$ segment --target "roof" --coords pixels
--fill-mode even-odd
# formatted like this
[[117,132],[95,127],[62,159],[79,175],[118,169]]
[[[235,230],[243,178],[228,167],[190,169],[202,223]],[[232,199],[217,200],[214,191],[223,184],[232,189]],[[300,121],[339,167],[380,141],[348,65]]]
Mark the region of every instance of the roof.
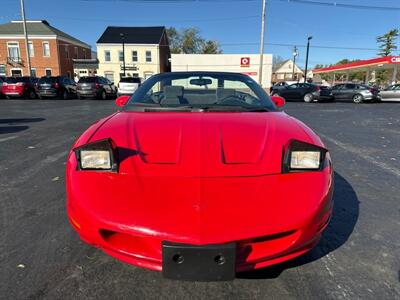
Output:
[[343,71],[354,69],[360,69],[368,67],[385,65],[386,64],[399,64],[400,62],[400,57],[392,56],[385,56],[387,57],[382,57],[365,60],[362,60],[350,63],[345,64],[335,65],[330,67],[315,69],[313,70],[313,74],[334,72]]
[[[57,37],[61,37],[69,40],[72,42],[82,44],[89,48],[89,45],[70,35],[50,25],[49,21],[43,20],[38,21],[26,21],[27,27],[28,37],[32,35],[39,36],[43,36],[56,35]],[[23,25],[22,21],[13,21],[4,24],[0,24],[0,35],[24,35]]]
[[273,72],[275,72],[279,69],[285,64],[290,61],[289,58],[288,60],[282,61],[278,63],[273,66]]
[[115,44],[119,44],[122,42],[121,33],[124,35],[124,39],[125,43],[130,44],[160,44],[162,36],[165,31],[165,27],[162,26],[158,27],[118,27],[108,26],[104,32],[97,42],[100,44],[104,43]]

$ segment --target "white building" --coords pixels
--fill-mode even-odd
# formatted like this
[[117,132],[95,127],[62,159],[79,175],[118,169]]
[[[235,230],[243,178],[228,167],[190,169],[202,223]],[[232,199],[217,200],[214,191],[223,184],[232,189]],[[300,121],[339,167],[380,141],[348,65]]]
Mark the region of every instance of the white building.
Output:
[[[248,75],[258,82],[259,80],[259,68],[260,56],[256,54],[171,54],[171,71],[210,71],[233,72],[241,73]],[[267,89],[271,86],[272,66],[272,54],[264,54],[263,65],[262,86]]]
[[107,27],[107,28],[97,42],[97,52],[99,63],[97,74],[105,77],[117,84],[122,77],[140,77],[145,79],[155,74],[170,71],[170,62],[169,64],[170,52],[165,27]]

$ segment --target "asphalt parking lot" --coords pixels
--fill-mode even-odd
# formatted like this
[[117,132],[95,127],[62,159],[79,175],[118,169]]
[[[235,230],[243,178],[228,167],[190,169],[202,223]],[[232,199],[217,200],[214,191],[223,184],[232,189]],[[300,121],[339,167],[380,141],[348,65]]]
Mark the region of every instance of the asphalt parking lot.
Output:
[[319,245],[308,254],[285,264],[244,274],[238,274],[238,278],[231,282],[184,282],[167,280],[159,273],[124,264],[81,242],[68,223],[65,211],[64,171],[67,152],[77,137],[94,121],[116,110],[114,101],[0,100],[0,299],[219,299],[223,298],[238,299],[400,299],[400,104],[392,103],[371,104],[333,103],[316,104],[288,103],[285,110],[306,123],[319,134],[331,152],[335,168],[335,207],[332,220]]

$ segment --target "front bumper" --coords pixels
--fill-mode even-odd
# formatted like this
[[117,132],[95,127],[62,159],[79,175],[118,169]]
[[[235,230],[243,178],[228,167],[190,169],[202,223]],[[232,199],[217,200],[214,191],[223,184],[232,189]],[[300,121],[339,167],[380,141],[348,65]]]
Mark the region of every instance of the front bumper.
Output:
[[[195,220],[187,219],[187,226],[173,226],[176,219],[186,219],[184,215],[170,213],[165,205],[160,211],[154,206],[149,223],[145,226],[141,226],[142,216],[122,220],[120,212],[106,215],[99,210],[107,211],[107,203],[119,203],[118,197],[126,197],[126,192],[119,194],[115,191],[112,201],[105,190],[106,186],[103,182],[97,181],[93,188],[88,186],[84,194],[79,193],[77,185],[72,185],[73,178],[67,176],[67,207],[70,223],[79,234],[82,240],[101,249],[113,257],[134,265],[163,272],[163,243],[200,246],[235,244],[235,272],[248,271],[280,263],[304,254],[316,245],[329,222],[333,207],[332,195],[333,191],[332,168],[328,166],[324,171],[306,174],[280,174],[252,178],[228,179],[221,179],[221,192],[228,188],[235,189],[240,183],[247,187],[252,184],[262,187],[271,187],[278,192],[264,199],[272,204],[269,211],[250,204],[257,203],[263,191],[259,190],[253,194],[247,190],[236,197],[247,204],[241,208],[216,214],[213,210],[208,216],[203,212],[204,225],[213,224],[212,231],[207,231],[201,223],[193,231]],[[157,230],[152,224],[160,220],[158,213],[163,214],[168,220],[162,230]],[[237,199],[225,199],[225,205],[238,204]],[[88,203],[97,203],[99,207],[87,206]],[[213,201],[218,201],[220,195],[213,195]],[[130,209],[120,206],[119,211],[125,211]],[[220,280],[212,276],[210,280]],[[145,206],[146,199],[140,206]],[[183,277],[180,279],[194,279]],[[133,178],[127,181],[133,182]],[[205,189],[208,183],[204,183]]]

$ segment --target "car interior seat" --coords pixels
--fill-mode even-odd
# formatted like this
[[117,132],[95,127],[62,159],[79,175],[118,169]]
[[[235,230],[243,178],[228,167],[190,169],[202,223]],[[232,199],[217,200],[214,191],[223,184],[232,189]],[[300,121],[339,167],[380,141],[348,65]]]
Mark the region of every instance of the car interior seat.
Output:
[[235,89],[223,88],[220,87],[216,89],[216,100],[219,101],[225,98],[227,98],[231,96],[235,96],[236,91]]
[[184,87],[182,86],[165,86],[163,90],[164,96],[165,97],[161,100],[160,104],[167,105],[171,105],[188,104],[187,100],[183,98],[184,91]]

